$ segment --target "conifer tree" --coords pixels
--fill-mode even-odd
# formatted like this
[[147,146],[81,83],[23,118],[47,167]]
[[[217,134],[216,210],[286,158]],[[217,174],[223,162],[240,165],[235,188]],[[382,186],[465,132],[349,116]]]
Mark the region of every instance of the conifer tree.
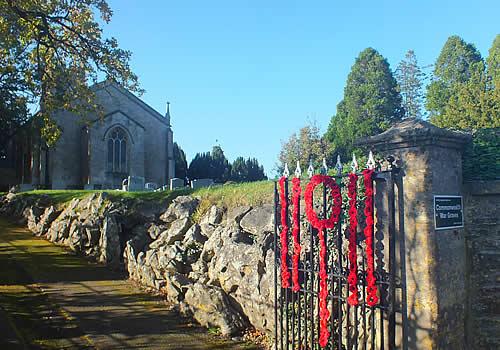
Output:
[[344,91],[344,98],[337,106],[337,114],[331,120],[325,138],[333,148],[335,153],[347,158],[354,149],[354,143],[358,138],[373,135],[384,131],[394,123],[402,119],[403,111],[401,104],[401,96],[398,91],[397,83],[386,59],[372,48],[367,48],[358,55],[349,75]]
[[[430,121],[440,127],[470,131],[474,132],[480,129],[500,127],[500,95],[498,85],[494,80],[498,80],[498,56],[500,40],[496,38],[493,43],[486,60],[488,67],[472,44],[465,44],[459,37],[451,37],[445,45],[437,61],[434,75],[439,74],[438,78],[433,81],[429,87],[428,94],[428,102],[434,105],[443,104],[439,108],[432,111]],[[435,94],[437,87],[441,90],[439,94]],[[446,99],[440,100],[445,95]]]
[[173,153],[175,165],[175,177],[179,178],[184,179],[187,177],[187,169],[188,169],[186,157],[185,153],[182,149],[177,143],[178,142],[174,142],[173,149]]
[[406,54],[404,59],[399,63],[395,73],[402,99],[402,106],[404,110],[404,118],[422,118],[423,113],[422,108],[424,94],[422,89],[423,87],[423,80],[425,79],[425,75],[420,67],[419,67],[416,56],[413,50],[409,50]]
[[458,36],[450,36],[446,42],[435,64],[433,74],[432,81],[427,88],[426,103],[426,107],[430,114],[431,121],[446,120],[445,110],[451,97],[457,93],[456,88],[457,84],[467,83],[474,73],[472,70],[473,65],[482,61],[481,56],[475,46],[466,42]]

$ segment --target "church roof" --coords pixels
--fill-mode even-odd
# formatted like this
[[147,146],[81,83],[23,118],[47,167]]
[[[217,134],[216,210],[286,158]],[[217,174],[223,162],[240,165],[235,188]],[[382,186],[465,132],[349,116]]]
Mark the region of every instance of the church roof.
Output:
[[170,114],[168,110],[167,111],[168,118],[167,118],[158,112],[138,97],[128,90],[119,84],[111,80],[107,80],[94,84],[91,88],[96,91],[109,88],[113,88],[125,96],[133,102],[139,105],[153,117],[157,119],[171,128],[170,121]]

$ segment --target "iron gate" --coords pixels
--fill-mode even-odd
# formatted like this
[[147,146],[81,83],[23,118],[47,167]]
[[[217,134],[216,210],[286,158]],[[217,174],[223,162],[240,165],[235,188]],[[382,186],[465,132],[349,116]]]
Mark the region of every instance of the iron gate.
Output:
[[[347,175],[329,177],[339,185],[343,201],[338,222],[334,228],[325,229],[327,290],[328,326],[329,335],[327,343],[320,346],[318,339],[321,331],[320,288],[319,240],[318,232],[307,219],[299,220],[305,216],[300,202],[296,203],[297,210],[290,211],[290,182],[287,177],[275,185],[275,291],[275,349],[344,349],[382,349],[407,348],[405,270],[403,230],[402,194],[401,170],[393,165],[394,158],[390,157],[388,169],[373,172],[371,179],[374,188],[373,201],[374,205],[373,245],[374,273],[379,301],[373,306],[367,305],[367,262],[365,237],[361,229],[366,221],[364,217],[362,201],[357,201],[358,210],[357,241],[357,288],[359,295],[359,305],[351,306],[347,301],[350,292],[348,283],[349,267],[348,251],[349,227],[346,198],[346,188]],[[280,212],[286,203],[286,227],[293,225],[294,215],[299,223],[298,239],[300,243],[300,253],[295,273],[298,277],[299,287],[283,286],[282,273],[292,274],[294,249],[292,237],[287,240],[285,253],[282,257],[284,245],[280,241],[282,228]],[[328,200],[330,190],[324,185],[322,191],[315,191],[314,209],[318,217],[324,219],[332,209],[332,203]],[[287,203],[280,202],[280,195],[285,197]],[[286,267],[281,265],[286,260]]]

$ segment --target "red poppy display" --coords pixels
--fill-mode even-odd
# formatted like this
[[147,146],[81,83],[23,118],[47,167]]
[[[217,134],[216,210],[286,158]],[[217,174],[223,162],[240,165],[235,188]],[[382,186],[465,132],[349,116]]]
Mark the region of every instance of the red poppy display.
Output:
[[292,178],[292,186],[293,224],[292,232],[293,242],[292,272],[292,281],[293,285],[292,290],[297,293],[300,289],[299,276],[299,271],[298,271],[301,248],[299,239],[300,221],[299,204],[301,192],[300,178]]
[[288,288],[290,285],[290,273],[288,269],[288,264],[287,260],[288,252],[288,226],[287,222],[288,208],[288,199],[285,193],[285,187],[286,177],[284,176],[279,179],[280,191],[281,213],[281,221],[282,229],[280,233],[281,255],[281,279],[283,288]]
[[359,294],[357,284],[358,284],[357,269],[357,232],[358,218],[357,220],[358,213],[356,205],[357,205],[357,185],[358,177],[355,173],[351,173],[348,175],[349,179],[348,189],[349,207],[349,247],[348,245],[349,251],[348,255],[349,263],[348,285],[350,294],[347,300],[350,306],[358,305],[359,301],[358,302]]
[[[319,253],[319,276],[320,280],[319,301],[320,326],[319,343],[322,348],[327,345],[330,334],[328,327],[328,322],[330,314],[328,308],[327,302],[328,290],[328,278],[326,266],[327,262],[326,260],[327,256],[326,252],[325,229],[331,229],[335,227],[339,220],[342,202],[340,188],[333,178],[325,175],[314,175],[311,179],[306,188],[304,196],[306,205],[306,215],[312,226],[318,230],[319,234],[319,242],[320,246]],[[332,211],[331,216],[323,220],[319,219],[314,209],[313,202],[313,194],[315,187],[322,183],[325,187],[329,188],[333,199]]]
[[377,293],[376,280],[374,273],[374,263],[373,240],[374,209],[373,198],[374,191],[373,188],[373,182],[372,178],[374,171],[373,169],[365,169],[363,173],[365,189],[365,206],[364,210],[365,218],[365,226],[364,231],[366,247],[366,261],[367,259],[366,278],[367,288],[366,303],[371,307],[376,306],[379,300]]

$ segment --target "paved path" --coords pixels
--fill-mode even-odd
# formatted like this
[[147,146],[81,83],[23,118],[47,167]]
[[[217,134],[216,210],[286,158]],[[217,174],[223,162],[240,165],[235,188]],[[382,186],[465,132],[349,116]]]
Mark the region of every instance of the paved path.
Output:
[[142,292],[119,274],[77,256],[63,248],[33,236],[25,229],[7,223],[4,219],[0,219],[0,335],[0,349],[218,349],[255,349],[253,345],[230,342],[208,333],[205,329],[195,326],[175,312],[161,299]]

